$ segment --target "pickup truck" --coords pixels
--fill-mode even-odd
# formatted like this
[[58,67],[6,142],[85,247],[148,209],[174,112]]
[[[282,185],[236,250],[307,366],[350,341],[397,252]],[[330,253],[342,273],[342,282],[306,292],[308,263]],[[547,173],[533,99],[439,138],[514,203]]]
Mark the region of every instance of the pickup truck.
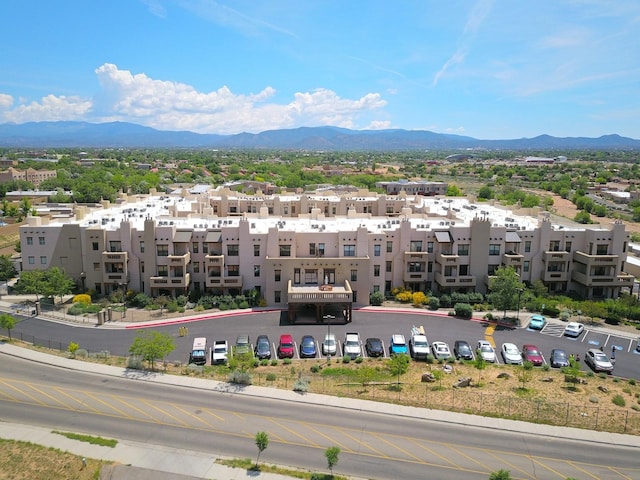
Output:
[[354,359],[357,357],[361,356],[361,351],[360,338],[358,332],[347,332],[345,335],[345,339],[343,345],[343,355]]
[[416,359],[426,359],[429,354],[429,346],[427,338],[424,331],[424,327],[418,327],[414,326],[411,330],[411,334],[409,342],[409,351],[411,358]]
[[211,365],[222,364],[227,364],[228,354],[228,344],[226,340],[218,340],[214,342],[211,354]]

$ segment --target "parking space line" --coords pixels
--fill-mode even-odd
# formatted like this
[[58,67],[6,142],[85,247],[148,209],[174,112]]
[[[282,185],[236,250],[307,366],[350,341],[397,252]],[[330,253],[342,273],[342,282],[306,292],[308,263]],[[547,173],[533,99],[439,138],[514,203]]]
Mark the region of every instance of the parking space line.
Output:
[[77,408],[72,408],[71,405],[65,403],[53,396],[31,384],[28,384],[29,388],[33,389],[34,390],[40,394],[58,403],[64,407],[65,408],[71,410],[77,410]]
[[489,472],[493,471],[494,469],[467,454],[460,450],[458,445],[448,444],[449,448],[457,452],[462,456],[475,463],[479,465],[484,469]]
[[178,405],[173,403],[168,404],[170,405],[177,410],[181,411],[181,412],[190,417],[196,419],[211,428],[215,428],[215,425],[213,425],[208,422],[201,417],[185,410]]
[[383,437],[383,436],[376,433],[370,432],[370,434],[376,438],[377,438],[393,448],[397,450],[411,458],[415,459],[417,461],[422,462],[425,460],[415,455],[400,447],[396,444],[389,441],[384,438]]
[[[32,395],[17,388],[9,383],[8,383],[1,380],[0,381],[10,388],[32,399],[33,401],[42,406],[49,406],[44,402],[43,402]],[[22,382],[17,382],[20,383],[24,383]]]
[[367,443],[364,443],[350,434],[346,431],[342,429],[337,427],[332,427],[336,430],[341,434],[349,438],[358,444],[372,451],[377,455],[383,458],[391,458],[386,454],[379,450],[378,450]]
[[330,436],[325,434],[317,429],[305,423],[304,426],[309,429],[316,433],[316,434],[325,438],[331,442],[332,442],[338,445],[343,451],[348,452],[355,452],[345,445],[335,440],[335,438],[331,437]]
[[179,424],[181,424],[188,427],[190,425],[165,410],[161,409],[145,400],[141,399],[141,401],[150,407],[153,408],[162,414],[174,419]]
[[486,454],[487,453],[495,458],[499,461],[504,463],[510,467],[521,472],[525,475],[535,480],[536,476],[518,467],[514,464],[505,460],[505,458],[499,456],[489,450],[486,450]]
[[268,418],[268,420],[284,430],[285,430],[290,433],[301,439],[306,442],[304,443],[307,445],[311,445],[315,447],[319,447],[319,444],[316,443],[311,441],[306,437],[299,434],[294,430],[284,425],[277,421],[272,418]]
[[[119,413],[122,417],[134,420],[138,420],[137,418],[133,416],[128,414],[122,410],[104,401],[100,398],[97,397],[93,394],[89,392],[84,392],[85,394],[86,395],[90,397],[94,400]],[[103,414],[107,415],[109,414],[105,413]]]
[[633,480],[633,478],[628,476],[625,474],[619,471],[613,467],[607,466],[608,469],[623,477],[628,480]]
[[99,413],[101,412],[97,409],[96,409],[91,406],[86,402],[85,401],[72,396],[67,393],[62,389],[58,387],[53,387],[54,391],[55,389],[59,394],[64,395],[75,401],[79,403],[84,407],[89,410],[91,410],[95,413]]
[[155,422],[158,422],[158,419],[157,419],[145,411],[126,401],[122,398],[111,395],[111,398],[115,399],[123,404],[128,407],[146,416]]
[[421,448],[431,454],[447,462],[453,466],[454,467],[459,468],[463,468],[459,465],[455,463],[448,458],[440,454],[434,450],[428,447],[427,447],[415,439],[411,438],[408,440],[410,440],[414,443],[420,448]]
[[596,480],[599,480],[599,477],[593,475],[586,470],[580,467],[573,462],[567,461],[567,465],[568,464],[572,467],[588,475]]
[[531,457],[531,461],[555,474],[559,476],[560,478],[564,479],[568,478],[565,475],[561,473],[549,466],[536,459],[533,457]]

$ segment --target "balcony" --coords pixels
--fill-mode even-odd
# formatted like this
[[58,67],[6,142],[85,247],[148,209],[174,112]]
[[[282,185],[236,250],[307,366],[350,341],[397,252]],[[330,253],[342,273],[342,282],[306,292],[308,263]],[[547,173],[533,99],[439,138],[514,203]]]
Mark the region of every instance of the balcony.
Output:
[[524,256],[520,254],[516,253],[503,253],[502,264],[505,266],[511,266],[515,268],[522,267]]
[[426,261],[426,260],[430,254],[429,252],[421,251],[422,252],[412,251],[405,251],[404,254],[404,260],[405,262],[414,261]]
[[565,282],[569,280],[569,275],[568,271],[562,271],[556,270],[546,271],[546,269],[543,273],[543,278],[541,279],[545,282]]
[[205,286],[208,288],[241,288],[243,284],[242,276],[233,276],[229,277],[215,276],[206,276]]
[[108,252],[104,251],[106,252],[102,252],[102,263],[127,263],[128,259],[128,252],[124,251],[125,252]]
[[331,290],[322,289],[322,285],[316,285],[294,286],[290,280],[288,286],[287,299],[288,303],[344,303],[351,302],[353,297],[353,293],[349,282],[345,281],[344,285],[334,284]]
[[187,273],[183,276],[178,277],[160,276],[154,276],[150,277],[150,284],[151,288],[161,288],[165,289],[172,288],[187,288],[190,284],[190,275],[191,274]]
[[206,255],[205,257],[205,261],[207,265],[224,265],[224,255]]
[[126,271],[121,272],[104,272],[102,276],[102,282],[106,284],[121,284],[128,283],[128,276]]
[[445,276],[440,272],[436,272],[435,276],[435,280],[438,285],[442,287],[476,287],[476,277],[472,275],[463,276],[459,275],[455,276]]
[[168,256],[170,267],[181,267],[185,268],[190,263],[191,259],[191,252],[187,252],[182,255],[170,255]]
[[573,271],[571,275],[572,280],[580,284],[588,287],[605,286],[613,286],[617,287],[628,286],[633,286],[633,281],[629,284],[625,283],[629,276],[625,274],[621,280],[619,275],[588,275],[584,273],[576,271]]
[[408,282],[423,282],[427,281],[428,274],[429,273],[425,271],[421,272],[411,272],[405,271],[403,277],[403,281]]
[[614,267],[618,265],[619,257],[618,255],[590,255],[580,251],[576,251],[573,256],[573,260],[586,265],[588,270],[591,267],[596,266],[601,267],[606,266],[610,266]]
[[460,256],[456,254],[438,252],[436,255],[436,262],[444,266],[458,265],[460,260]]
[[561,262],[566,262],[570,261],[571,257],[570,252],[562,251],[544,251],[543,254],[542,260],[546,262],[552,262],[550,261]]

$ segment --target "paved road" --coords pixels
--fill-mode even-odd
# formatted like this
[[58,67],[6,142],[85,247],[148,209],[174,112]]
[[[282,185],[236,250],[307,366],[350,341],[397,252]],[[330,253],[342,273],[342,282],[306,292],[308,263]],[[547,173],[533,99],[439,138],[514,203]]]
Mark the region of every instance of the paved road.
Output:
[[[41,364],[35,368],[33,363],[3,355],[0,377],[0,416],[13,422],[24,422],[62,430],[83,432],[166,448],[211,454],[253,457],[256,452],[253,440],[256,432],[262,430],[269,433],[271,443],[263,455],[265,461],[322,471],[327,467],[322,453],[328,446],[337,445],[341,450],[339,473],[366,478],[424,479],[427,471],[429,478],[454,479],[486,479],[490,472],[502,468],[511,470],[514,478],[536,479],[591,478],[623,479],[640,478],[635,453],[640,445],[635,437],[514,422],[363,401],[251,387],[239,388],[194,378],[150,375],[97,364],[88,364],[60,358],[52,359],[67,368],[62,369]],[[168,456],[158,469],[176,468],[174,456]],[[92,368],[100,372],[81,372],[71,368]]]

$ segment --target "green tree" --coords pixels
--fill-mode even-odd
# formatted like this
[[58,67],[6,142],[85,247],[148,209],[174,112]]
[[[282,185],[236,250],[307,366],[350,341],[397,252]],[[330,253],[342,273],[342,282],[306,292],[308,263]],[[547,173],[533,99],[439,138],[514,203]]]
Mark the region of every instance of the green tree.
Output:
[[156,359],[163,359],[175,349],[175,343],[173,339],[169,334],[158,332],[143,331],[138,333],[133,343],[129,348],[129,352],[134,355],[138,355],[148,362],[149,367],[153,370]]
[[491,199],[495,197],[495,193],[489,186],[485,185],[479,189],[478,194],[478,198],[480,199],[487,200]]
[[30,271],[23,271],[20,275],[19,280],[15,287],[16,291],[19,293],[36,295],[36,300],[38,300],[40,295],[42,295],[45,289],[45,284],[44,271],[38,270],[34,270]]
[[579,212],[574,216],[574,221],[578,222],[576,223],[587,224],[592,223],[591,220],[590,214],[586,211],[583,210]]
[[410,357],[405,354],[397,354],[391,356],[387,361],[387,368],[391,375],[397,375],[397,381],[398,387],[400,384],[400,376],[404,374],[408,371],[410,361]]
[[16,321],[14,317],[6,313],[2,313],[1,315],[0,313],[0,328],[6,328],[8,332],[9,339],[11,340],[11,329],[15,328]]
[[44,285],[45,289],[42,294],[49,297],[59,296],[61,303],[64,295],[72,293],[73,290],[76,286],[75,281],[71,278],[59,267],[54,267],[44,271]]
[[511,480],[511,478],[510,471],[508,470],[500,469],[502,470],[495,471],[490,474],[489,479],[490,480]]
[[448,186],[446,192],[446,196],[450,196],[455,197],[462,196],[462,192],[458,186],[452,184]]
[[328,467],[330,471],[333,477],[333,468],[337,465],[339,458],[340,448],[336,446],[333,446],[326,449],[324,454],[327,460]]
[[516,374],[518,379],[521,383],[521,389],[526,392],[526,385],[531,381],[533,372],[533,365],[530,361],[525,361],[521,365],[517,367]]
[[6,255],[0,255],[0,281],[6,282],[8,280],[16,276],[17,275],[17,271],[12,261],[10,256]]
[[477,354],[474,362],[474,366],[478,371],[478,384],[480,384],[481,374],[482,370],[486,369],[487,365],[487,363],[484,359],[480,354]]
[[504,311],[505,318],[507,309],[516,309],[519,305],[523,292],[525,292],[525,287],[520,280],[518,275],[513,267],[507,266],[496,269],[494,276],[490,277],[489,284],[490,293],[486,296],[495,309]]
[[255,439],[255,443],[258,450],[258,453],[256,461],[256,468],[259,464],[259,459],[262,452],[268,447],[269,441],[268,435],[265,431],[261,431],[256,433]]

